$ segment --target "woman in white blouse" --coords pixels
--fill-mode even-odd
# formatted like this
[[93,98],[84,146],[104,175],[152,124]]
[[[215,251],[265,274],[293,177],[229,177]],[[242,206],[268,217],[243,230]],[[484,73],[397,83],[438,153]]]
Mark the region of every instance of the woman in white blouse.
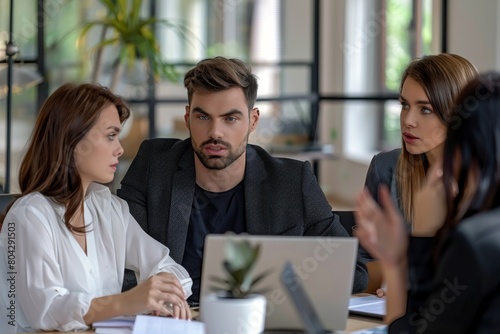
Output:
[[[191,280],[185,269],[170,258],[168,249],[145,233],[130,214],[126,202],[113,195],[107,187],[100,184],[112,181],[123,149],[118,139],[122,123],[129,117],[129,110],[122,100],[103,87],[91,84],[64,84],[51,95],[40,110],[30,142],[20,168],[19,177],[21,195],[10,208],[4,218],[0,236],[0,271],[2,276],[0,286],[4,308],[8,313],[0,319],[1,329],[15,331],[21,329],[27,331],[50,330],[70,331],[87,329],[93,322],[121,315],[132,315],[144,313],[165,314],[184,319],[192,317],[186,299],[191,293]],[[122,282],[125,268],[133,270],[137,273],[139,284],[131,290],[121,293]]]

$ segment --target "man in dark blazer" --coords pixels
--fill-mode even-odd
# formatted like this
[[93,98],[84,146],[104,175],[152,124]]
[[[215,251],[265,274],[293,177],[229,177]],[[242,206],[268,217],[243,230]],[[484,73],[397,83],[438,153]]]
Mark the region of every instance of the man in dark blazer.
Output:
[[[193,280],[193,292],[192,301],[198,301],[204,238],[208,233],[223,233],[228,231],[261,235],[349,236],[333,212],[313,173],[309,162],[273,157],[260,147],[248,144],[249,134],[256,129],[259,118],[259,110],[254,107],[257,93],[257,82],[249,67],[240,60],[217,57],[202,61],[186,74],[184,83],[188,91],[188,104],[185,111],[186,125],[190,132],[190,138],[185,140],[171,139],[153,139],[143,142],[118,191],[118,195],[127,201],[132,214],[147,233],[170,248],[170,256],[187,269]],[[364,263],[360,261],[356,264],[353,292],[361,292],[367,287],[368,276]]]

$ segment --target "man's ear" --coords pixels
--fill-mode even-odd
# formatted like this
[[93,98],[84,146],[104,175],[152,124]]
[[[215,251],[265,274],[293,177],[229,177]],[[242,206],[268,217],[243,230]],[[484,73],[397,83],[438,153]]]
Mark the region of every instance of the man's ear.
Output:
[[184,118],[187,129],[190,130],[189,116],[190,114],[190,107],[191,106],[187,105],[185,107],[185,113]]
[[258,108],[254,107],[250,112],[250,132],[254,131],[256,128],[258,124],[260,116],[260,111]]

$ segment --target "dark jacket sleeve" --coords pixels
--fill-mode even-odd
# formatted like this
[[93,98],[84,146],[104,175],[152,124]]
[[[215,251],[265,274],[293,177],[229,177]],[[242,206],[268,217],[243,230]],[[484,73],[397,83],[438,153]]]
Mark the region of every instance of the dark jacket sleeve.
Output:
[[[326,198],[313,173],[309,163],[305,163],[302,174],[303,190],[302,189],[305,217],[304,215],[305,227],[304,235],[319,236],[317,235],[332,236],[350,237],[346,230],[340,222],[338,215],[332,212],[332,209]],[[355,270],[352,293],[358,293],[364,291],[368,284],[368,272],[365,264],[358,254],[354,270]]]
[[126,201],[128,204],[132,215],[143,229],[148,233],[147,214],[147,190],[149,163],[151,156],[149,152],[149,147],[148,142],[144,141],[140,147],[137,154],[121,182],[121,188],[117,190],[117,195]]
[[[394,190],[391,186],[399,155],[401,151],[399,148],[388,152],[382,152],[374,156],[371,161],[365,179],[365,187],[377,203],[379,202],[379,189],[381,185],[386,185],[392,193]],[[367,261],[373,260],[373,257],[360,245],[360,256]],[[397,194],[392,194],[393,198],[398,198]]]
[[440,248],[440,256],[435,269],[433,269],[432,254],[433,256],[432,238],[411,238],[409,250],[410,288],[408,294],[406,315],[389,325],[389,333],[474,333],[481,312],[480,303],[485,297],[481,285],[483,280],[480,262],[470,242],[460,234],[454,233]]
[[[141,145],[136,156],[129,168],[121,183],[121,188],[117,190],[117,195],[123,199],[128,203],[131,214],[145,231],[149,233],[147,208],[148,186],[148,177],[150,164],[155,152],[160,149],[168,149],[179,140],[171,140],[157,139],[155,140],[145,140]],[[135,272],[126,269],[122,288],[122,292],[128,290],[137,284]]]
[[381,185],[385,185],[392,191],[391,187],[396,169],[397,161],[400,155],[401,149],[397,149],[387,152],[382,152],[374,156],[371,161],[369,166],[365,180],[365,186],[369,191],[373,198],[378,202],[379,194],[379,189]]
[[[121,182],[121,188],[117,190],[117,195],[123,199],[128,203],[130,211],[132,215],[143,229],[148,233],[146,200],[147,196],[146,192],[147,180],[147,175],[149,156],[147,146],[144,141],[141,145],[137,155],[134,159],[122,181]],[[136,275],[133,271],[126,269],[123,282],[122,291],[126,291],[137,285]]]
[[[157,180],[152,180],[151,174],[154,168],[158,168],[158,161],[162,161],[159,157],[170,153],[173,146],[182,141],[178,139],[156,138],[143,141],[139,149],[137,154],[121,182],[121,188],[117,190],[117,195],[126,201],[128,204],[132,215],[146,232],[150,234],[148,220],[148,196],[152,196],[150,187],[153,182],[160,182]],[[167,182],[162,179],[161,182]]]
[[365,261],[361,256],[360,251],[358,246],[357,260],[356,261],[355,267],[355,271],[353,283],[352,293],[359,293],[363,292],[367,289],[368,285],[368,280],[369,280],[367,267],[366,266]]
[[386,182],[382,182],[380,177],[378,168],[377,167],[377,163],[378,155],[377,155],[372,158],[366,176],[365,183],[365,187],[370,193],[373,198],[378,202],[378,193],[380,185],[385,183],[386,185]]
[[331,236],[349,236],[347,232],[340,223],[338,215],[332,213],[331,207],[324,193],[319,185],[310,165],[308,162],[303,164],[302,173],[302,185],[304,220],[305,226],[304,235],[309,235],[316,236],[320,235]]

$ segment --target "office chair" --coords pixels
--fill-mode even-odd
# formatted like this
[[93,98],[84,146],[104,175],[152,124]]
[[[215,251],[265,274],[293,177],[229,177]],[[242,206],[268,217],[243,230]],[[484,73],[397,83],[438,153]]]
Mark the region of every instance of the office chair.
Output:
[[346,230],[348,234],[352,237],[353,235],[353,226],[356,224],[354,216],[353,211],[334,211],[334,213],[339,215],[340,219],[340,222]]
[[8,193],[10,194],[0,194],[0,213],[5,213],[5,211],[7,207],[10,203],[16,199],[16,195],[18,194],[14,194]]

